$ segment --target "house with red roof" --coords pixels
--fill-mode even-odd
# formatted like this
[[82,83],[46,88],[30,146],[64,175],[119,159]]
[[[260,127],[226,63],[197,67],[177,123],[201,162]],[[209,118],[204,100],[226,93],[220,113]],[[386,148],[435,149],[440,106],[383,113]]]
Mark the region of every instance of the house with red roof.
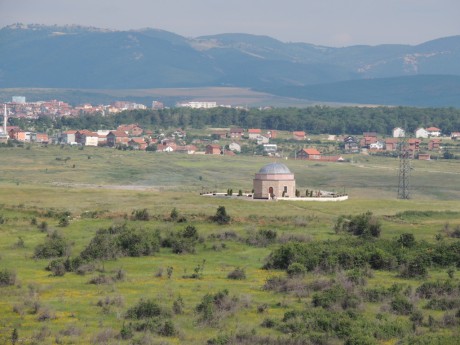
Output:
[[376,136],[364,136],[360,141],[360,146],[363,147],[370,148],[370,145],[376,143],[378,140]]
[[306,138],[306,133],[303,131],[293,131],[292,133],[294,141],[295,140],[305,140]]
[[248,135],[249,139],[254,140],[256,140],[259,135],[260,137],[261,133],[261,129],[257,129],[251,128],[252,129],[248,129]]
[[111,147],[115,147],[117,145],[127,145],[129,141],[129,137],[127,133],[123,131],[115,130],[117,131],[110,131],[107,135],[106,140],[107,142],[107,146]]
[[143,134],[143,129],[137,124],[131,124],[127,125],[122,125],[118,126],[117,131],[123,131],[127,133],[129,135],[134,137],[138,137]]
[[437,137],[441,136],[441,129],[440,129],[436,127],[429,127],[425,129],[428,133],[428,136],[431,137]]
[[87,130],[80,130],[75,133],[75,142],[82,145],[87,146],[98,146],[99,140],[99,136],[97,133]]
[[296,157],[299,159],[303,159],[310,160],[314,159],[317,160],[321,159],[321,154],[317,149],[313,148],[304,148],[296,153]]
[[183,146],[177,146],[176,151],[178,153],[193,154],[197,151],[197,147],[194,145],[187,145]]
[[177,147],[176,143],[172,142],[167,142],[169,143],[162,144],[158,144],[157,147],[157,152],[173,152],[175,151]]
[[131,138],[128,142],[128,146],[134,149],[135,150],[146,150],[146,149],[148,145],[142,137],[138,137],[134,138]]
[[37,133],[36,136],[36,142],[39,143],[47,144],[49,142],[49,138],[47,134],[45,133]]
[[230,138],[234,138],[241,139],[243,137],[244,133],[244,129],[240,128],[230,128],[229,134],[230,132]]
[[217,144],[210,144],[206,146],[205,154],[220,155],[222,153],[221,148],[221,146]]
[[398,144],[400,140],[401,139],[395,138],[386,138],[385,141],[385,150],[388,151],[396,151],[398,148]]
[[428,150],[432,151],[439,150],[440,150],[441,143],[441,139],[437,138],[433,139],[431,139],[428,144]]

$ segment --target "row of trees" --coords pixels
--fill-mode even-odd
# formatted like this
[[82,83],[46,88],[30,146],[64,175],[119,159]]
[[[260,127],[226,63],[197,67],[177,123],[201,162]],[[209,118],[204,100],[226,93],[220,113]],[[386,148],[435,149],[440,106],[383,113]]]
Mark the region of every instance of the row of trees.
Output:
[[[70,128],[95,130],[104,128],[111,129],[121,124],[136,123],[145,128],[159,127],[164,128],[192,128],[236,126],[247,128],[256,128],[295,131],[302,130],[315,134],[323,133],[340,134],[361,134],[367,131],[373,131],[383,134],[389,135],[394,127],[406,127],[408,131],[413,131],[418,127],[437,126],[447,133],[460,130],[460,109],[450,108],[378,107],[374,108],[352,107],[343,107],[335,108],[323,106],[305,108],[291,108],[264,110],[252,109],[248,110],[228,108],[200,109],[176,108],[157,110],[141,110],[125,111],[118,114],[107,116],[86,114],[78,117],[65,117],[53,119],[46,117],[42,117],[32,123],[37,130]],[[27,120],[10,119],[15,123],[28,127]]]

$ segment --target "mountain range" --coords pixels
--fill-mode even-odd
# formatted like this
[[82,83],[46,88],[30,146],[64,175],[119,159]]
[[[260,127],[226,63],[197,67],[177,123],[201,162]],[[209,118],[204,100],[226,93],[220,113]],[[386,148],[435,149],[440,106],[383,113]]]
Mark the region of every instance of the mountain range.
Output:
[[191,38],[156,29],[116,31],[76,26],[51,26],[15,24],[0,29],[0,88],[62,88],[85,89],[136,89],[226,86],[248,88],[286,97],[330,102],[425,106],[449,106],[460,107],[460,35],[437,39],[416,46],[395,44],[372,46],[354,46],[339,48],[321,46],[304,43],[282,42],[269,37],[244,34],[224,34]]

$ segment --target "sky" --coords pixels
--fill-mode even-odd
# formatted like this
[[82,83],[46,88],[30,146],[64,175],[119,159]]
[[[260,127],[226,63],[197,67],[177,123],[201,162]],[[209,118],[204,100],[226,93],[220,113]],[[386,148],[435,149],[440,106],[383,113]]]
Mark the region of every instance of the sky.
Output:
[[56,25],[73,24],[120,30],[139,29],[149,27],[173,32],[186,37],[194,37],[224,33],[245,33],[269,36],[285,42],[303,42],[326,46],[340,47],[353,45],[406,44],[416,45],[433,39],[460,34],[460,0],[128,0],[0,0],[0,27],[16,23]]

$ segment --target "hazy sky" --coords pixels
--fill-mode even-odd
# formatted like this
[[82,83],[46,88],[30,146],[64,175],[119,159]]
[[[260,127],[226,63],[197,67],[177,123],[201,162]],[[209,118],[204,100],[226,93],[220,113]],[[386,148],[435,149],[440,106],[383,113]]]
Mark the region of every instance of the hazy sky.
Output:
[[346,46],[360,44],[378,45],[388,43],[417,44],[436,38],[460,34],[460,0],[128,0],[0,0],[0,27],[15,23],[62,24],[76,24],[114,29],[137,29],[147,27],[162,29],[189,37],[222,33],[248,33],[270,36],[286,42],[304,42],[329,46]]

